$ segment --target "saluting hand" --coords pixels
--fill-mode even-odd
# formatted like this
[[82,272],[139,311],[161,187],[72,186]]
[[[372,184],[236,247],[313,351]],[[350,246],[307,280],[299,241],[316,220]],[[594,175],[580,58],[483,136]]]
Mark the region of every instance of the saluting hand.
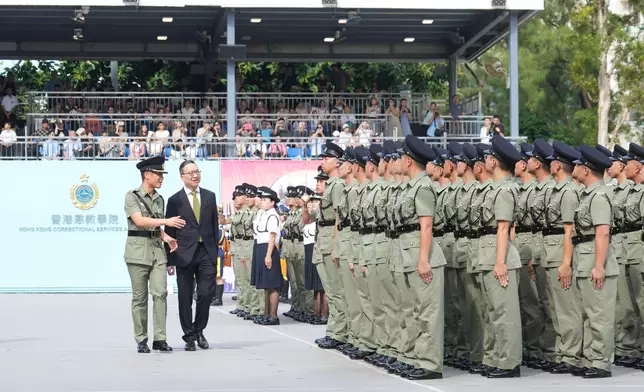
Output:
[[177,228],[182,228],[184,227],[186,222],[179,216],[177,216],[165,220],[165,225],[170,227]]
[[428,284],[432,282],[433,276],[433,274],[429,262],[420,262],[417,267],[417,270],[420,276],[424,283]]
[[271,269],[272,265],[272,261],[271,257],[267,257],[269,256],[265,257],[265,264],[268,269]]
[[603,267],[599,267],[595,266],[591,271],[591,280],[595,289],[598,290],[604,289],[603,288],[605,280],[605,271]]
[[495,277],[500,283],[502,287],[507,287],[509,278],[508,277],[508,273],[507,266],[504,264],[500,264],[496,263],[494,267],[493,272]]
[[571,277],[572,275],[570,266],[562,264],[558,269],[558,279],[561,283],[561,287],[564,289],[569,289],[571,285]]

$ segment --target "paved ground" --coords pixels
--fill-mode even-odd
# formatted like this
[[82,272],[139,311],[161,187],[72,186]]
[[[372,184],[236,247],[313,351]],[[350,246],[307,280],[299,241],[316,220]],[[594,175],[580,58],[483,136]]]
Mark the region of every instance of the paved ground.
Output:
[[0,392],[77,392],[81,391],[130,392],[140,391],[167,392],[200,391],[224,392],[285,391],[291,392],[362,391],[448,392],[493,391],[497,392],[542,391],[546,388],[553,391],[580,392],[599,389],[614,391],[644,390],[644,372],[617,368],[609,380],[586,380],[570,376],[556,376],[524,368],[522,379],[493,380],[447,368],[443,380],[428,382],[412,382],[390,375],[365,363],[353,361],[334,351],[323,351],[311,343],[314,339],[323,335],[324,327],[299,324],[282,316],[282,326],[261,327],[227,314],[234,304],[227,296],[224,307],[211,309],[211,319],[206,334],[212,349],[193,352],[183,352],[175,295],[170,295],[168,322],[169,342],[176,350],[169,354],[154,353],[145,355],[136,353],[131,331],[128,295],[117,294],[95,295],[28,295],[9,294],[0,296]]

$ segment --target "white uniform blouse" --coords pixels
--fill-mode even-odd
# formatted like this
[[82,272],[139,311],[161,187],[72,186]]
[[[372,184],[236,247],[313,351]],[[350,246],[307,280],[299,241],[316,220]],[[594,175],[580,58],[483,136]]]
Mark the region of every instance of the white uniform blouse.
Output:
[[271,232],[276,234],[275,245],[279,244],[280,238],[280,220],[279,216],[274,208],[271,209],[263,212],[259,218],[255,220],[254,230],[256,234],[257,242],[259,244],[265,244],[269,242]]
[[315,243],[315,239],[316,223],[314,222],[304,226],[303,231],[303,244],[306,245]]
[[264,213],[264,211],[260,209],[259,209],[255,215],[255,217],[253,221],[253,227],[252,225],[253,231],[253,239],[256,240],[257,240],[258,236],[257,228],[257,224],[261,218]]

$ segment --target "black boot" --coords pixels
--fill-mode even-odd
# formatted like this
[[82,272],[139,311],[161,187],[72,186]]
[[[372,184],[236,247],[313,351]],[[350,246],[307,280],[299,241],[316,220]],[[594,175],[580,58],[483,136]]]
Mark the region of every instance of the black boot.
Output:
[[211,303],[211,306],[222,306],[223,304],[223,298],[224,286],[223,284],[221,285],[217,285],[215,289],[215,295]]

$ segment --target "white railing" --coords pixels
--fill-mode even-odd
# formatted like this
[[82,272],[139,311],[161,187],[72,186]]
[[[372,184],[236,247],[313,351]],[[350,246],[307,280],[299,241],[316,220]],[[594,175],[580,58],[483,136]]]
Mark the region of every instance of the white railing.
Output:
[[[39,136],[17,137],[15,141],[3,140],[0,146],[0,160],[135,160],[154,155],[164,155],[169,159],[267,159],[271,160],[298,159],[315,159],[322,152],[327,141],[332,141],[343,147],[363,145],[368,146],[372,143],[381,143],[385,140],[401,140],[400,138],[372,137],[364,135],[335,138],[317,137],[283,137],[277,136],[272,138],[252,137],[237,137],[235,141],[229,141],[226,137],[202,136],[174,142],[171,138],[116,136],[112,137],[91,136],[69,137],[62,134],[58,136],[51,134]],[[450,141],[477,143],[482,141],[479,137],[446,136],[422,139],[427,143],[445,148]],[[514,144],[525,141],[524,136],[519,138],[509,138]]]

